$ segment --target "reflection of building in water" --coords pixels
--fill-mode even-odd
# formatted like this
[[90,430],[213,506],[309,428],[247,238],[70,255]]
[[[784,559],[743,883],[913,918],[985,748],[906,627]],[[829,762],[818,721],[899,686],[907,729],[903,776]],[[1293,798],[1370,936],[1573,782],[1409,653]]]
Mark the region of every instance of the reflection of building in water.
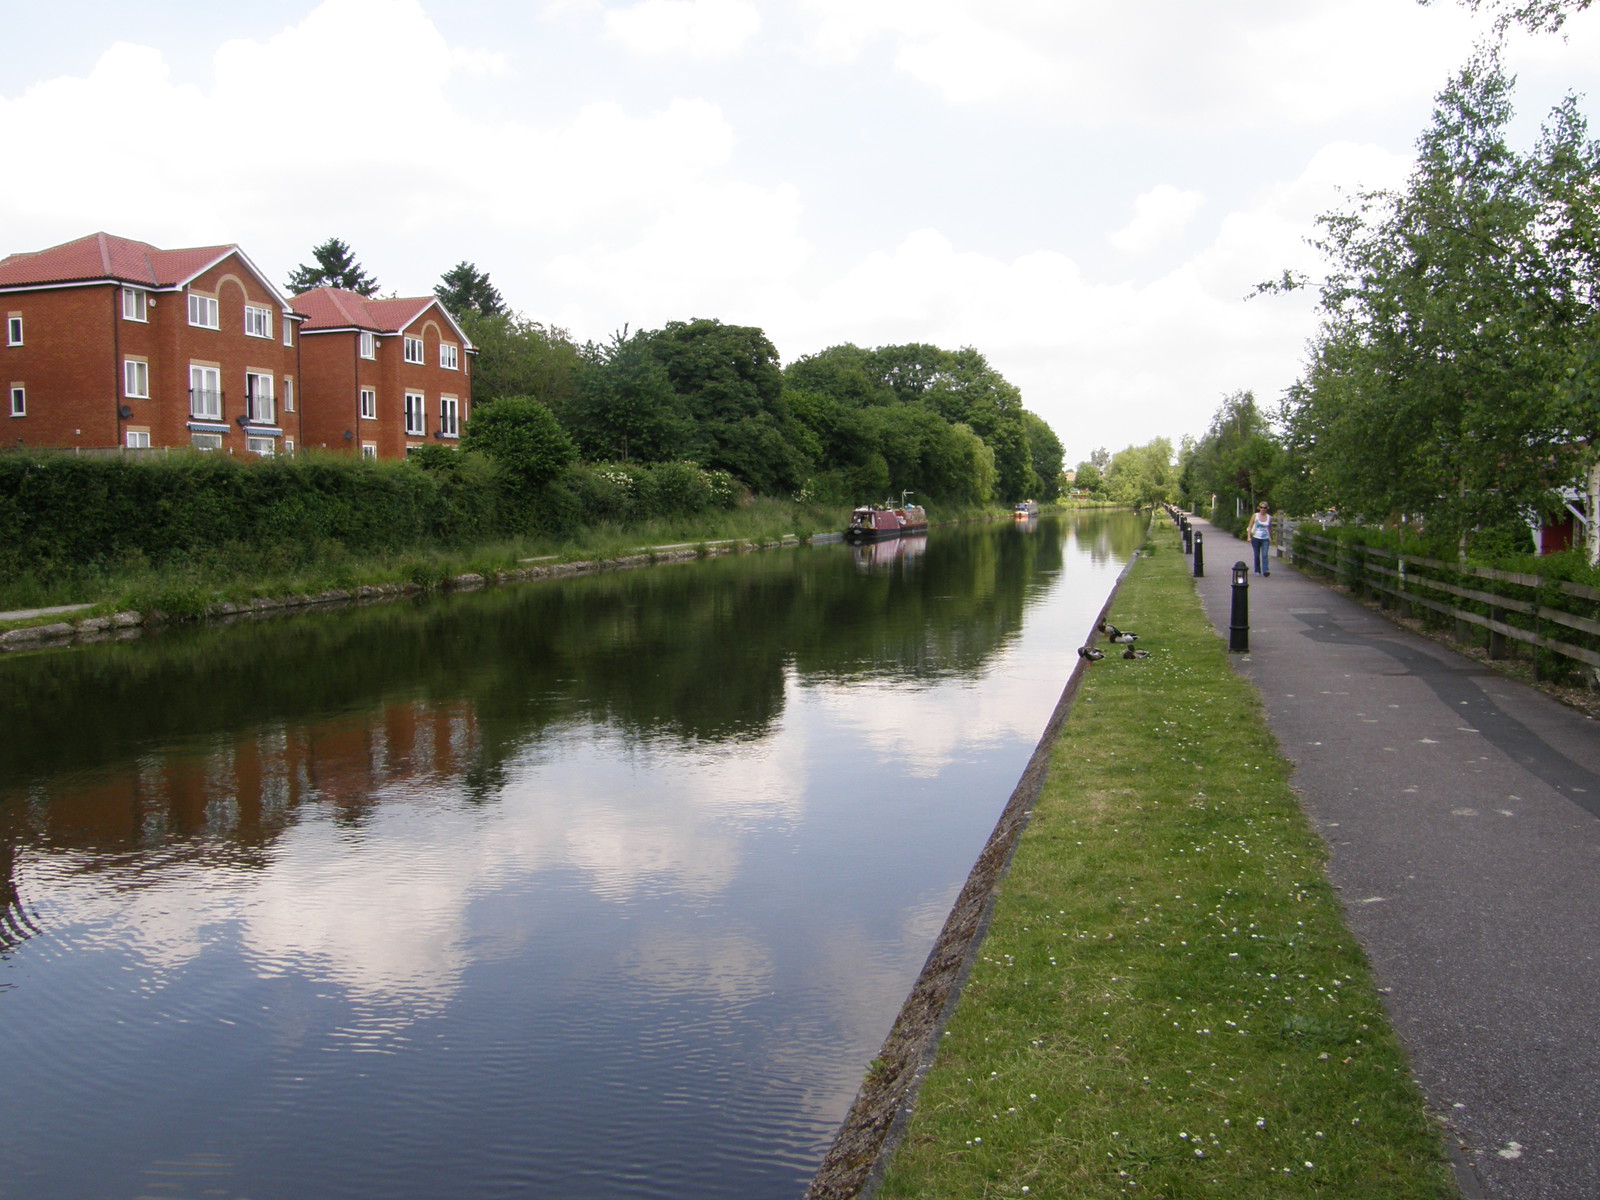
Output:
[[471,765],[481,746],[476,713],[468,701],[458,700],[444,705],[412,700],[307,725],[258,729],[200,747],[181,744],[103,769],[88,777],[65,775],[36,784],[23,796],[0,796],[0,950],[33,932],[20,891],[25,882],[19,862],[30,851],[65,854],[77,871],[125,873],[118,886],[139,886],[140,879],[174,863],[226,863],[244,868],[261,864],[266,848],[294,821],[295,809],[308,804],[336,807],[342,820],[357,821],[375,808],[386,789],[406,781],[459,775]]

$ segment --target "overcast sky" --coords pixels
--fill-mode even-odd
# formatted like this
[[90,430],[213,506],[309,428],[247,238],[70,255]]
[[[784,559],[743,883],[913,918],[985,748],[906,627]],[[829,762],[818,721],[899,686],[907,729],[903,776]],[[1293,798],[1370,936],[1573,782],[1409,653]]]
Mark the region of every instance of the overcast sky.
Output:
[[[1344,190],[1401,183],[1435,97],[1490,24],[1445,0],[1425,9],[1410,0],[1152,0],[1124,5],[1058,0],[262,0],[1,2],[0,123],[6,141],[0,253],[39,249],[101,229],[168,248],[235,241],[279,286],[318,241],[340,236],[387,293],[427,295],[444,271],[464,258],[488,273],[514,309],[584,341],[698,316],[763,327],[786,362],[845,341],[868,347],[914,341],[980,349],[1062,438],[1070,465],[1093,451],[1203,434],[1223,395],[1246,388],[1271,407],[1299,374],[1314,320],[1309,297],[1244,300],[1252,285],[1290,268],[1320,271],[1305,240]],[[1519,146],[1563,93],[1591,90],[1600,71],[1600,8],[1569,21],[1566,38],[1513,34],[1507,61],[1518,77]]]

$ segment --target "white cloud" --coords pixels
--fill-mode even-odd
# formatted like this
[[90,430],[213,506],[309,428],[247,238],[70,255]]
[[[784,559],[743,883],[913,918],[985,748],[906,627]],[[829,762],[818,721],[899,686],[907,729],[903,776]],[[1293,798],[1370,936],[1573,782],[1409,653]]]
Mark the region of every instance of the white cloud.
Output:
[[1145,255],[1183,232],[1205,201],[1203,194],[1197,191],[1180,189],[1168,184],[1161,184],[1136,198],[1134,218],[1128,225],[1110,234],[1110,241],[1118,249],[1130,254]]
[[880,42],[889,48],[895,67],[955,106],[1002,102],[1032,105],[1038,118],[1096,128],[1130,121],[1205,126],[1221,121],[1267,126],[1381,110],[1413,92],[1419,73],[1438,79],[1464,55],[1475,27],[1471,17],[1448,6],[1401,11],[1389,0],[1312,0],[1292,6],[1253,0],[1225,5],[1196,5],[1185,0],[1155,0],[1132,9],[1081,0],[801,0],[800,9],[810,20],[810,46],[821,61],[837,66],[853,63]]
[[607,36],[621,43],[633,54],[644,56],[682,55],[699,60],[717,60],[731,58],[753,39],[762,26],[758,8],[745,0],[645,0],[628,8],[608,10],[603,20]]
[[576,292],[610,301],[627,294],[637,312],[720,315],[705,308],[723,309],[735,295],[745,309],[749,292],[776,289],[804,264],[809,250],[800,230],[802,210],[798,193],[791,184],[765,189],[746,183],[716,183],[706,181],[689,184],[675,194],[658,196],[659,211],[625,243],[597,239],[581,250],[558,254],[549,266],[551,279]]

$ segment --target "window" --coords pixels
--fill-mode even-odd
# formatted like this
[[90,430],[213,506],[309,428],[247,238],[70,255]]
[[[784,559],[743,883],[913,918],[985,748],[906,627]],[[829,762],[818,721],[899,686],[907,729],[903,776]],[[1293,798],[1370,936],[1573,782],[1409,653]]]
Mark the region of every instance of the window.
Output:
[[246,437],[246,452],[268,457],[276,453],[275,439],[268,437]]
[[219,451],[222,447],[222,434],[213,432],[192,432],[191,437],[191,447],[200,451]]
[[289,438],[285,438],[283,444],[283,454],[286,456],[293,456],[295,451],[295,444],[293,440]]
[[361,458],[368,459],[376,460],[378,456],[376,443],[372,442],[363,442],[361,446]]
[[215,367],[190,365],[190,413],[192,417],[220,420],[222,416],[222,395],[220,383],[220,370]]
[[375,420],[377,416],[376,390],[369,388],[361,388],[360,393],[360,417],[364,419]]
[[25,387],[20,385],[13,385],[10,389],[10,405],[9,409],[11,417],[21,417],[26,415],[26,396]]
[[144,290],[133,288],[123,288],[122,293],[122,313],[125,320],[144,322],[148,321],[148,295]]
[[282,322],[283,336],[283,345],[288,346],[293,346],[293,322],[286,317]]
[[148,364],[145,360],[125,359],[124,364],[124,396],[132,398],[149,398],[149,381]]
[[442,396],[440,400],[440,434],[446,437],[459,437],[459,408],[458,399],[453,396]]
[[135,430],[131,429],[125,432],[125,447],[131,449],[149,449],[151,445],[150,434],[149,430]]
[[188,322],[191,326],[214,329],[220,329],[218,300],[214,297],[206,296],[191,292],[188,296]]
[[276,419],[274,392],[274,380],[271,374],[247,371],[245,376],[246,386],[246,415],[249,420],[258,422],[271,423]]
[[375,358],[376,344],[376,338],[371,332],[363,331],[359,334],[359,354],[361,358],[370,360]]
[[282,403],[283,412],[287,414],[295,411],[294,404],[294,396],[293,379],[288,376],[283,380]]
[[405,434],[415,436],[426,436],[425,402],[423,394],[414,392],[406,392],[404,400],[404,412]]
[[406,363],[422,364],[425,360],[423,339],[406,336],[404,340],[404,359]]
[[439,364],[441,368],[452,370],[458,369],[458,348],[455,344],[441,343],[439,347]]
[[245,331],[247,335],[270,339],[272,335],[272,311],[268,308],[246,304],[245,309]]
[[23,318],[19,315],[10,315],[7,319],[7,344],[11,346],[23,345]]

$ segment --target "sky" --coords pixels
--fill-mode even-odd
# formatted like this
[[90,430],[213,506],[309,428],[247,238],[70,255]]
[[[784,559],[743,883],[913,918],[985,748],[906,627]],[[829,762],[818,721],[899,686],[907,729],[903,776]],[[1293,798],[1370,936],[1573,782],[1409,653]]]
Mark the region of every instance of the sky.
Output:
[[[1061,438],[1069,466],[1093,452],[1203,435],[1226,395],[1248,389],[1270,411],[1301,373],[1316,319],[1312,293],[1248,299],[1252,287],[1289,269],[1321,277],[1315,221],[1363,189],[1402,186],[1437,94],[1490,34],[1491,19],[1444,0],[1147,0],[1131,5],[1045,0],[256,0],[247,6],[185,0],[69,0],[49,5],[0,0],[0,120],[7,146],[0,199],[0,254],[37,250],[101,230],[168,248],[235,243],[280,287],[316,244],[339,236],[386,294],[428,295],[443,273],[465,259],[488,273],[513,310],[584,342],[700,317],[763,328],[786,363],[844,342],[869,347],[917,342],[978,349]],[[1600,6],[1569,21],[1564,36],[1511,33],[1504,60],[1518,79],[1513,140],[1525,149],[1563,94],[1592,92],[1600,75]]]

